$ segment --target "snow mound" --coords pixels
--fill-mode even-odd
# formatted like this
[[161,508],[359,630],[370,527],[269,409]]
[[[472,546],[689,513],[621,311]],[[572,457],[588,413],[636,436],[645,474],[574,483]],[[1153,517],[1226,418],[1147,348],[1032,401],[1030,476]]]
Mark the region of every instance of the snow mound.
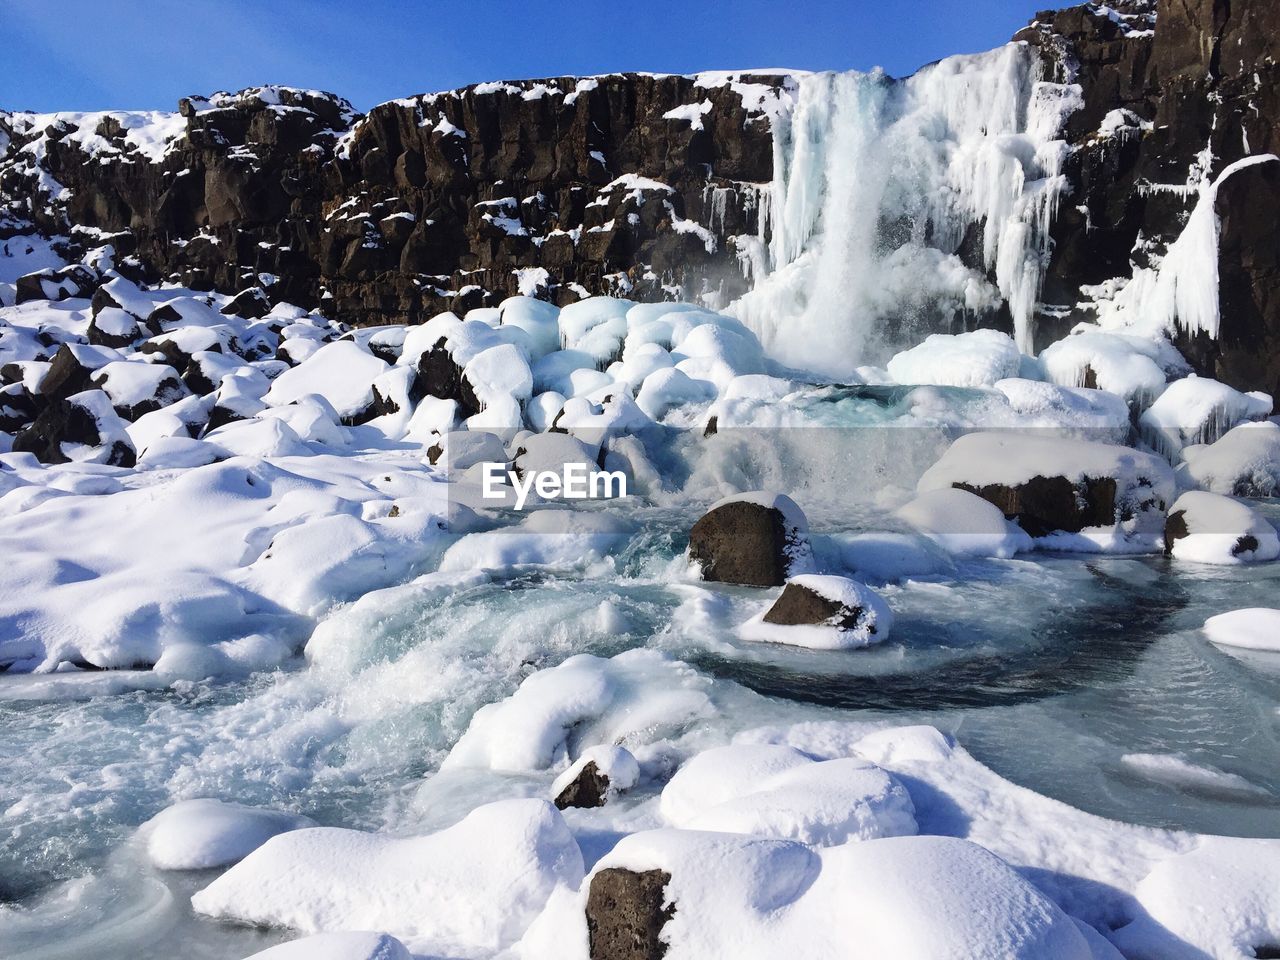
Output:
[[857,757],[816,762],[791,747],[768,745],[737,745],[703,751],[682,766],[661,793],[661,812],[670,825],[688,829],[755,835],[795,840],[815,846],[832,846],[853,841],[916,834],[913,802],[902,784],[875,764]]
[[1219,645],[1274,652],[1280,652],[1280,610],[1267,608],[1247,608],[1227,612],[1208,618],[1203,628],[1209,640]]
[[1180,479],[1207,491],[1228,495],[1266,497],[1280,494],[1280,423],[1267,421],[1260,423],[1246,423],[1233,428],[1214,444],[1203,446],[1189,446],[1182,451],[1184,462],[1179,468]]
[[389,369],[389,365],[353,341],[340,340],[322,346],[303,363],[280,374],[273,382],[264,399],[269,405],[280,406],[292,403],[309,394],[316,394],[326,399],[343,418],[355,417],[365,412],[372,402],[372,382]]
[[315,826],[309,818],[284,812],[255,808],[209,799],[193,799],[172,805],[151,819],[143,828],[147,833],[147,853],[153,865],[164,870],[196,870],[227,866],[241,860],[271,838],[285,832]]
[[355,931],[338,932],[317,934],[293,940],[254,954],[245,960],[414,960],[407,949],[400,941],[386,933]]
[[1189,369],[1175,348],[1163,339],[1108,332],[1086,327],[1046,347],[1038,358],[1047,377],[1056,384],[1071,387],[1094,387],[1117,395],[1139,406],[1146,406],[1164,391],[1169,375],[1185,374]]
[[426,836],[402,839],[338,828],[316,828],[287,833],[274,838],[191,898],[195,911],[206,916],[262,925],[285,926],[307,933],[357,929],[387,930],[415,951],[456,957],[500,950],[518,939],[558,886],[578,887],[583,875],[582,855],[556,808],[541,800],[508,800],[481,806],[452,827]]
[[1221,837],[1203,837],[1195,849],[1159,863],[1136,887],[1136,918],[1112,934],[1113,941],[1127,956],[1136,960],[1201,960],[1206,957],[1253,957],[1258,948],[1280,945],[1280,841]]
[[956,488],[928,490],[899,509],[896,515],[954,555],[1008,558],[1033,546],[1031,538],[1015,524],[1007,520],[999,508],[969,491]]
[[691,722],[711,714],[712,706],[706,692],[707,681],[687,666],[656,651],[637,648],[607,660],[583,653],[568,659],[556,667],[531,674],[510,698],[481,707],[442,765],[442,769],[473,767],[504,771],[537,771],[568,764],[587,747],[603,744],[621,744],[637,733],[651,738],[656,730],[679,730]]
[[982,329],[957,335],[933,334],[917,346],[894,355],[886,365],[890,376],[899,384],[968,387],[989,387],[1001,380],[1018,377],[1023,357],[1011,337],[994,330]]
[[1230,497],[1202,491],[1190,491],[1180,496],[1170,509],[1166,530],[1166,543],[1171,554],[1177,559],[1216,564],[1232,564],[1273,560],[1280,556],[1280,537],[1273,526],[1247,505]]

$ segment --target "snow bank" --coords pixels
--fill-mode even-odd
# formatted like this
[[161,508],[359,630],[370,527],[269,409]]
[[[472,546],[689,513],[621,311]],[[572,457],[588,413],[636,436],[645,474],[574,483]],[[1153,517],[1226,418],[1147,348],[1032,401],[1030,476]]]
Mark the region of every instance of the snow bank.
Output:
[[991,503],[966,490],[948,488],[928,490],[899,509],[896,515],[954,555],[1008,558],[1033,546],[1031,538]]
[[512,799],[479,807],[456,825],[428,836],[403,839],[336,828],[304,829],[275,837],[191,898],[195,911],[208,917],[291,928],[307,933],[356,929],[386,930],[417,952],[464,957],[499,950],[518,939],[558,885],[576,888],[584,875],[581,853],[558,812],[548,801]]
[[661,812],[669,824],[683,828],[791,839],[818,846],[833,846],[852,841],[916,834],[913,803],[902,785],[879,767],[861,758],[848,758],[817,762],[790,747],[769,745],[739,745],[702,751],[681,767],[661,793]]
[[1170,509],[1166,532],[1166,542],[1172,555],[1177,559],[1216,564],[1230,564],[1275,560],[1280,554],[1280,540],[1274,527],[1245,504],[1229,497],[1202,491],[1190,491],[1180,496]]
[[271,838],[284,832],[315,826],[309,818],[284,812],[255,808],[209,799],[193,799],[172,805],[148,821],[142,829],[147,836],[147,853],[153,865],[164,870],[196,870],[227,866],[241,860]]

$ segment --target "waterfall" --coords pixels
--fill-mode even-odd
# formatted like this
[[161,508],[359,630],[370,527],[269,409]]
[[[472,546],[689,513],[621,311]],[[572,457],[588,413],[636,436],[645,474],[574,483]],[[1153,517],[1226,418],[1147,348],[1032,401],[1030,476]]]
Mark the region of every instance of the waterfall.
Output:
[[[803,75],[792,106],[774,124],[774,175],[758,238],[767,244],[766,268],[751,291],[731,307],[781,362],[849,379],[860,365],[884,361],[897,345],[892,330],[914,336],[948,328],[957,316],[1009,305],[1019,346],[1030,350],[1036,300],[1049,250],[1049,229],[1066,181],[1061,170],[1068,146],[1056,137],[1066,116],[1079,104],[1079,87],[1042,81],[1037,54],[1024,44],[1010,44],[982,55],[950,57],[898,82],[877,71]],[[981,268],[967,265],[957,254],[967,241]]]

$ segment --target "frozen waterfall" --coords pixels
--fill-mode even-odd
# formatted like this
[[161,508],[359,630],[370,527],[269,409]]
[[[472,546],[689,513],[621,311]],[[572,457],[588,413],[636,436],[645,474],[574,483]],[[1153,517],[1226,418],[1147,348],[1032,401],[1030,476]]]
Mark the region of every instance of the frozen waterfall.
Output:
[[[981,55],[950,57],[898,82],[878,71],[802,75],[790,110],[777,116],[774,129],[774,179],[768,188],[760,239],[767,243],[767,256],[755,258],[756,287],[733,305],[732,312],[753,328],[779,361],[846,379],[862,364],[882,362],[899,340],[918,339],[923,330],[946,329],[956,318],[1008,304],[1020,347],[1030,350],[1035,304],[1048,254],[1049,228],[1066,181],[1061,170],[1068,146],[1056,137],[1066,116],[1079,104],[1079,87],[1042,81],[1038,55],[1025,44],[1010,44]],[[963,244],[970,253],[968,266],[959,254]]]

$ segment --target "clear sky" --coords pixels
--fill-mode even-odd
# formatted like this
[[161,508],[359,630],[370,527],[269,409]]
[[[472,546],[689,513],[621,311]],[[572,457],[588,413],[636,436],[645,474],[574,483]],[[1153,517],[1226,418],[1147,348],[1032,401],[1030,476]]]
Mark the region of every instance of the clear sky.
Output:
[[389,99],[482,81],[634,70],[685,73],[706,69],[786,67],[809,69],[868,69],[877,65],[898,76],[951,53],[982,51],[1005,41],[1049,0],[646,0],[630,4],[605,0],[126,0],[0,0],[0,108],[13,110],[174,109],[179,96],[272,83],[329,90],[347,97],[361,110]]

